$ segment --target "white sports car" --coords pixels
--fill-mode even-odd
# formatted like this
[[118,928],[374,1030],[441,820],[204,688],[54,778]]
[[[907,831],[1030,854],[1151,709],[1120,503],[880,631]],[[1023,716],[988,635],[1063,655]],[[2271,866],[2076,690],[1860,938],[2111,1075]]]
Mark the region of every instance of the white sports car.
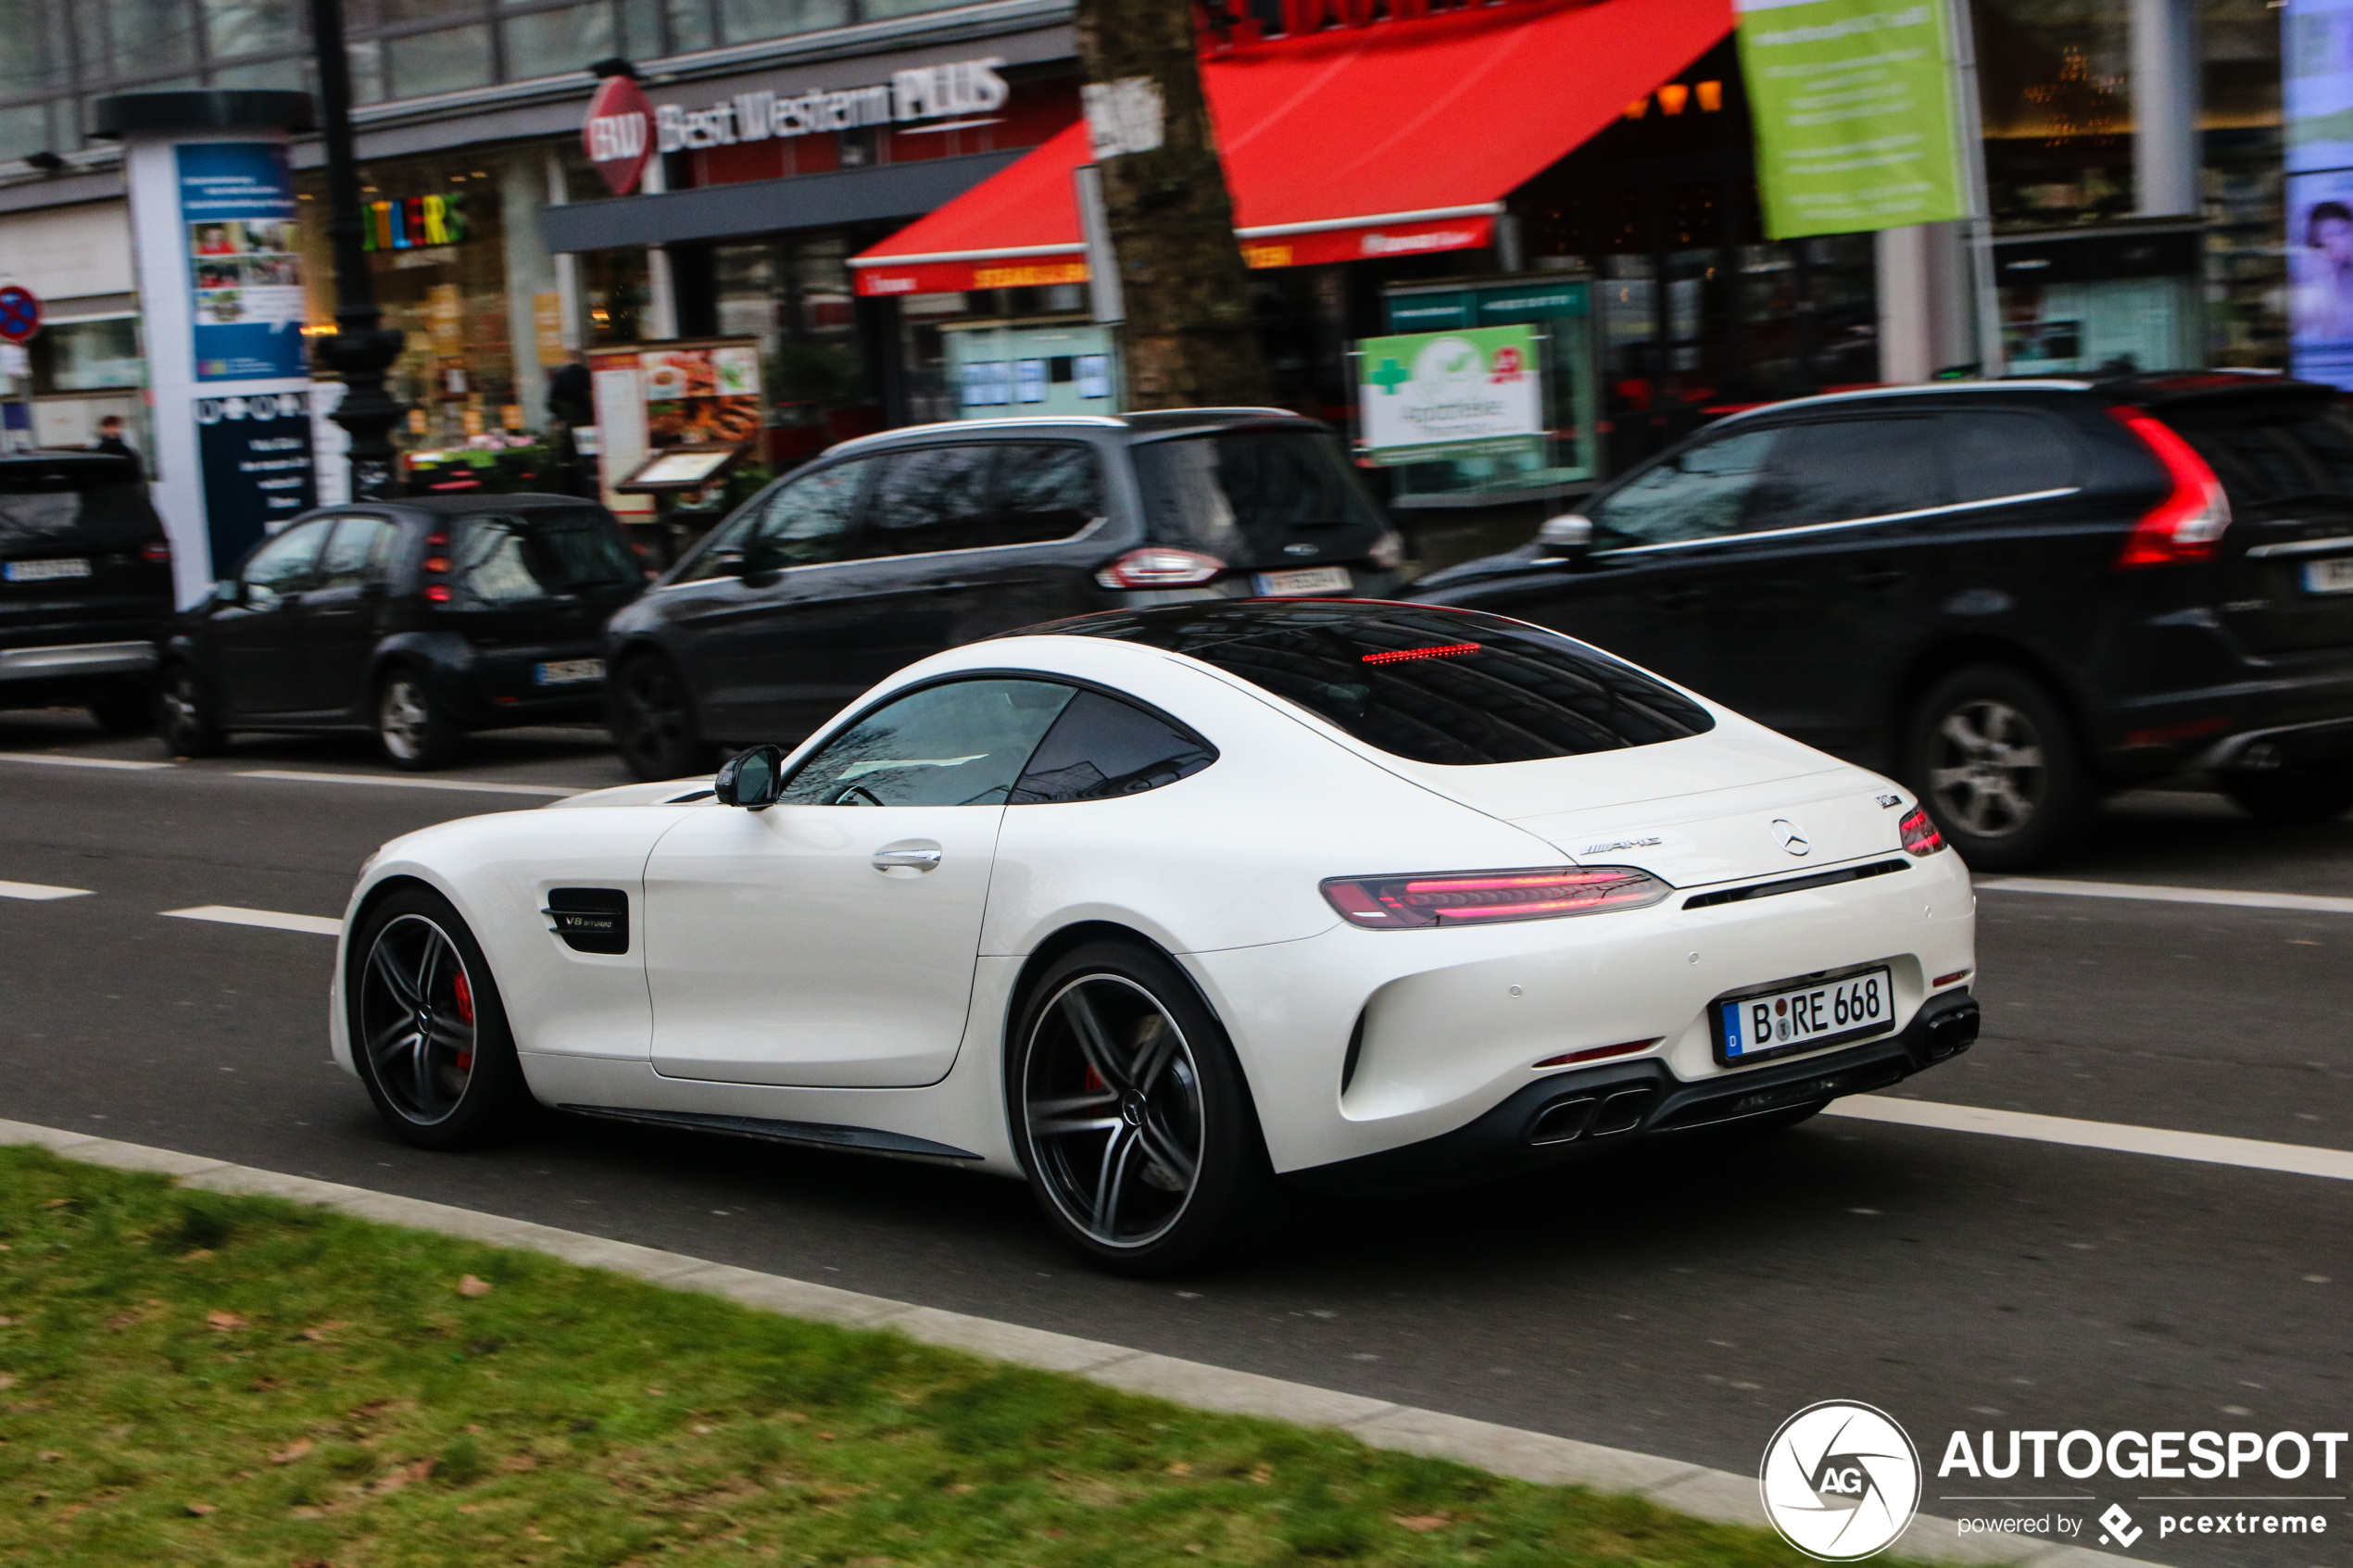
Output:
[[1428,1185],[1730,1123],[1793,1123],[1838,1096],[1884,1086],[1966,1048],[1977,1033],[1969,876],[1908,793],[1557,633],[1486,613],[1362,601],[1214,600],[1087,617],[950,650],[900,671],[795,750],[755,746],[703,782],[633,786],[435,826],[388,843],[365,865],[346,914],[331,1014],[334,1049],[401,1136],[434,1148],[484,1137],[532,1098],[574,1112],[947,1162],[1026,1178],[1059,1228],[1097,1260],[1138,1273],[1189,1267],[1253,1223],[1279,1182],[1312,1187]]

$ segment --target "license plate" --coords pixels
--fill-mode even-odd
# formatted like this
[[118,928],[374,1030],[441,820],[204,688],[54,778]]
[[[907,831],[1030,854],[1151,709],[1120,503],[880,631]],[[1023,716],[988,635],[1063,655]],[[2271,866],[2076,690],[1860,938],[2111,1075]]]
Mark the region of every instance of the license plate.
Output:
[[2317,594],[2353,593],[2353,556],[2311,561],[2305,564],[2303,571],[2303,586],[2307,592]]
[[1737,1065],[1877,1035],[1894,1028],[1894,997],[1889,969],[1877,968],[1818,982],[1719,1001],[1714,1006],[1718,1059],[1722,1065]]
[[564,685],[602,680],[606,671],[602,659],[575,659],[540,662],[535,666],[534,682],[540,686]]
[[61,558],[56,559],[10,561],[0,567],[0,573],[6,581],[21,583],[88,578],[93,575],[91,562],[85,558]]
[[1255,590],[1260,596],[1279,596],[1330,593],[1348,593],[1353,587],[1353,577],[1345,567],[1323,567],[1263,572],[1255,576]]

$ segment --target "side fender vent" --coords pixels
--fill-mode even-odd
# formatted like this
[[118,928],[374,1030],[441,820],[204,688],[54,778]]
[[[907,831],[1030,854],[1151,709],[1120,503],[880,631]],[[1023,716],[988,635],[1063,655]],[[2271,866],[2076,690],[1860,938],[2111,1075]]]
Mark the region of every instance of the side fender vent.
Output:
[[572,950],[608,955],[623,955],[629,951],[630,940],[627,894],[618,889],[592,888],[556,888],[549,891],[544,914],[549,919],[550,928]]

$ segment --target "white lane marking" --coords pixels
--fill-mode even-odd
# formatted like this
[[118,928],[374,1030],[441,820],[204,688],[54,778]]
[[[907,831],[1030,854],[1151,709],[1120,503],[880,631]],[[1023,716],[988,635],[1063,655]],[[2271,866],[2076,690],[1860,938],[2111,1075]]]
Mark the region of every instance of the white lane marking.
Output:
[[8,761],[57,766],[134,771],[170,770],[177,765],[171,762],[82,757],[39,753],[0,752],[0,761]]
[[163,916],[333,936],[341,934],[341,919],[223,906],[200,906],[160,912]]
[[553,797],[568,797],[591,792],[585,788],[444,779],[430,779],[394,775],[361,774],[283,770],[239,771],[237,777],[292,782],[308,782]]
[[92,890],[62,886],[6,881],[0,881],[0,897],[39,901],[46,901],[91,896]]
[[2346,914],[2353,914],[2353,897],[2020,877],[1978,878],[1973,884],[1977,890],[2113,898]]
[[1870,1095],[1857,1095],[1831,1102],[1824,1113],[1888,1123],[1971,1133],[2341,1180],[2353,1181],[2353,1152],[2322,1148]]

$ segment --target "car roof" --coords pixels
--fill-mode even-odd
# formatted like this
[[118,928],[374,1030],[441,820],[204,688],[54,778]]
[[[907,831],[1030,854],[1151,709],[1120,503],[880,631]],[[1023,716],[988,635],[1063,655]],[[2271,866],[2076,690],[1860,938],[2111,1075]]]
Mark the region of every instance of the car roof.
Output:
[[2340,395],[2335,387],[2298,380],[2279,371],[2241,369],[2116,372],[2071,377],[2046,377],[1943,382],[1853,389],[1762,404],[1728,415],[1712,429],[1742,420],[1822,407],[1842,407],[1924,396],[1997,397],[2007,395],[2095,395],[2103,401],[2157,408],[2192,402],[2290,398],[2326,402]]
[[589,498],[538,493],[497,494],[471,493],[460,495],[398,497],[376,502],[354,500],[319,508],[321,512],[382,508],[450,516],[512,512],[520,510],[598,508],[598,503]]
[[822,456],[831,458],[952,436],[979,435],[1000,436],[1023,431],[1064,432],[1091,430],[1120,433],[1133,439],[1146,440],[1209,429],[1263,428],[1280,425],[1321,432],[1329,426],[1291,410],[1273,408],[1221,407],[1135,411],[1120,415],[1056,414],[950,420],[902,427],[847,440],[828,448]]
[[34,448],[0,453],[0,468],[73,466],[77,467],[125,469],[132,467],[135,460],[120,454],[84,448]]

